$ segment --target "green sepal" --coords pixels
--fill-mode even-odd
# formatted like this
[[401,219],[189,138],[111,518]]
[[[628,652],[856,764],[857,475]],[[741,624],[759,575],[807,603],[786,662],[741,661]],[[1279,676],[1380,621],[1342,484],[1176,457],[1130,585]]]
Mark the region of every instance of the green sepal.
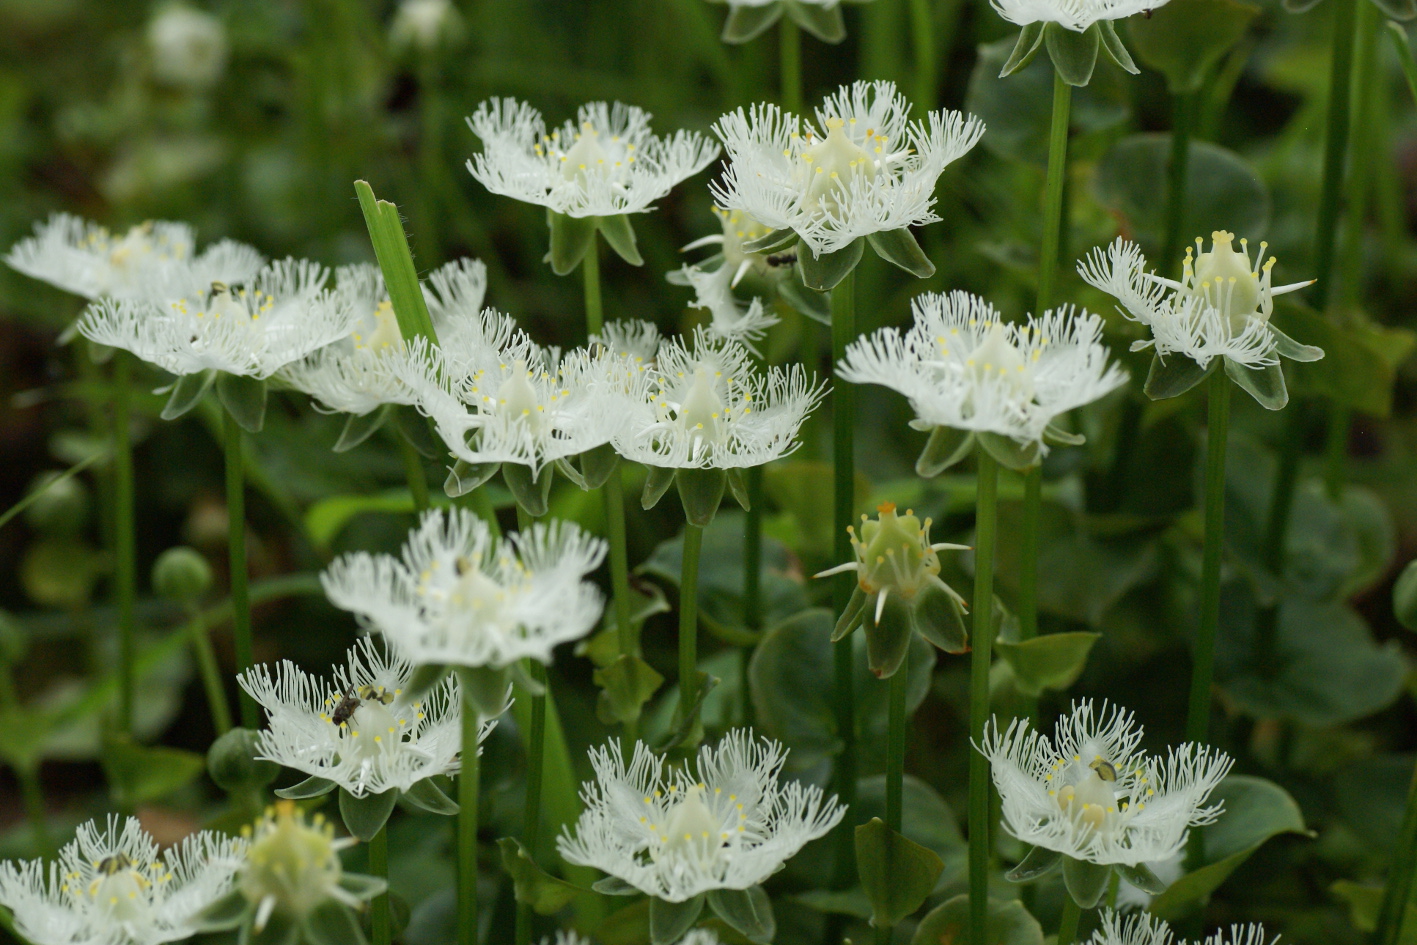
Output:
[[178,376],[170,388],[169,398],[160,415],[162,420],[174,420],[180,418],[196,406],[216,379],[217,372],[213,370],[205,370],[198,373]]
[[446,495],[454,499],[465,495],[482,485],[500,470],[501,464],[496,462],[472,464],[460,459],[455,463],[445,480],[443,488]]
[[729,492],[745,512],[751,510],[751,501],[749,491],[745,482],[743,470],[735,467],[727,470],[727,482]]
[[858,580],[853,588],[853,592],[843,612],[835,625],[831,639],[831,643],[836,643],[847,636],[857,628],[861,622],[868,603],[872,599],[861,587]]
[[409,701],[418,700],[441,683],[450,671],[450,667],[442,664],[423,664],[416,668],[404,688],[404,698]]
[[642,894],[638,888],[615,876],[607,876],[592,884],[593,890],[604,895],[619,896],[633,896]]
[[365,945],[367,940],[353,911],[333,898],[327,898],[306,914],[301,923],[306,942],[310,945]]
[[944,652],[954,654],[966,652],[969,648],[969,633],[963,608],[938,582],[929,581],[919,590],[911,606],[911,610],[915,628],[925,640]]
[[1043,22],[1034,22],[1023,26],[1012,52],[1002,68],[999,77],[1005,78],[1030,64],[1042,47],[1044,27]]
[[336,783],[330,780],[316,776],[311,776],[296,784],[285,788],[276,789],[274,793],[280,798],[292,800],[307,800],[326,795],[337,787]]
[[629,654],[621,654],[610,664],[593,672],[593,683],[602,688],[597,703],[597,715],[605,725],[614,725],[634,721],[640,717],[643,707],[664,682],[664,677],[640,657]]
[[220,372],[216,378],[215,384],[218,396],[223,406],[241,428],[251,433],[259,433],[263,426],[266,403],[266,381],[257,378]]
[[646,470],[647,474],[641,500],[642,509],[647,511],[655,507],[668,489],[674,483],[677,470],[671,467],[663,467],[647,465]]
[[705,901],[705,894],[700,894],[688,900],[676,903],[652,897],[649,902],[649,919],[650,937],[652,945],[676,945],[692,927],[702,911]]
[[725,470],[714,468],[684,468],[677,471],[676,482],[687,521],[694,526],[705,527],[712,523],[726,489],[728,476]]
[[830,325],[830,304],[828,296],[809,288],[803,284],[794,265],[793,273],[778,281],[777,286],[779,297],[790,306],[805,317],[822,324]]
[[338,439],[332,448],[332,452],[343,453],[353,449],[364,442],[383,425],[388,415],[388,404],[362,415],[349,414],[347,417]]
[[580,474],[584,482],[584,488],[592,490],[602,487],[617,470],[620,462],[620,457],[611,444],[607,443],[581,453],[578,462]]
[[568,480],[578,488],[588,492],[589,488],[579,469],[567,458],[558,458],[551,464]]
[[1008,881],[1018,883],[1027,883],[1038,879],[1058,868],[1062,861],[1062,853],[1039,846],[1034,846],[1025,856],[1005,877]]
[[447,455],[446,447],[438,436],[432,432],[429,425],[430,421],[415,408],[408,405],[394,405],[392,411],[396,428],[400,435],[425,459],[437,459]]
[[915,469],[918,475],[924,478],[934,478],[969,455],[975,445],[975,436],[973,431],[957,429],[945,426],[936,426],[931,429],[929,437],[916,462]]
[[506,667],[509,679],[514,685],[528,696],[541,697],[547,694],[547,685],[533,678],[520,661],[516,661],[511,663]]
[[552,466],[545,466],[535,476],[530,466],[514,463],[504,462],[501,468],[503,480],[519,506],[531,517],[538,518],[546,515],[549,507],[549,495],[554,475]]
[[1374,4],[1384,15],[1393,20],[1405,22],[1410,21],[1417,17],[1417,3],[1412,0],[1371,0]]
[[550,234],[550,248],[545,260],[551,263],[554,274],[561,276],[571,273],[582,261],[588,251],[593,251],[597,225],[596,217],[573,217],[548,209],[547,217]]
[[979,445],[1002,466],[1017,471],[1023,471],[1038,465],[1040,461],[1041,449],[1039,442],[1035,441],[1022,444],[1010,437],[994,433],[981,431],[975,434]]
[[721,35],[721,41],[730,44],[740,44],[748,42],[762,34],[779,19],[782,13],[782,4],[774,3],[763,6],[730,6]]
[[1213,357],[1204,369],[1193,359],[1178,353],[1174,353],[1164,362],[1159,354],[1154,355],[1143,390],[1151,400],[1160,400],[1178,396],[1185,393],[1201,383],[1218,365],[1218,359]]
[[240,890],[236,889],[231,891],[202,910],[191,923],[195,932],[217,932],[230,930],[239,926],[249,911],[253,911],[253,905]]
[[908,653],[914,630],[914,621],[910,605],[901,595],[883,590],[884,602],[882,607],[879,595],[874,603],[879,609],[862,615],[867,641],[868,667],[877,678],[886,679],[894,675]]
[[775,938],[776,926],[772,906],[768,896],[760,886],[754,886],[745,890],[731,889],[714,889],[707,892],[707,903],[714,913],[728,925],[753,942],[767,945]]
[[1077,905],[1084,910],[1094,908],[1101,899],[1106,890],[1111,872],[1111,867],[1073,858],[1065,855],[1063,859],[1063,873],[1065,886],[1069,894]]
[[250,923],[244,924],[238,937],[238,945],[295,945],[300,939],[302,932],[301,927],[295,918],[278,908],[268,916],[266,923],[259,931]]
[[844,20],[839,3],[829,7],[819,4],[803,3],[796,0],[783,0],[782,4],[788,16],[804,30],[822,42],[835,45],[841,42],[846,36]]
[[381,793],[356,796],[341,787],[339,794],[339,809],[345,825],[351,835],[365,842],[371,841],[385,825],[395,806],[399,793],[396,789],[390,789]]
[[1118,863],[1114,867],[1121,878],[1140,890],[1150,895],[1158,895],[1166,890],[1167,884],[1143,863],[1139,863],[1133,866]]
[[800,241],[797,245],[797,263],[805,285],[809,288],[824,292],[832,289],[853,271],[863,256],[865,245],[865,238],[858,238],[847,246],[835,252],[814,256],[807,244]]
[[1086,443],[1085,435],[1068,431],[1051,423],[1046,426],[1043,436],[1043,440],[1050,445],[1069,446],[1080,446]]
[[384,878],[366,874],[342,872],[338,882],[339,887],[353,897],[361,901],[367,901],[385,893],[388,889],[388,883]]
[[854,836],[858,870],[862,885],[873,911],[872,922],[877,928],[893,926],[918,909],[933,890],[945,864],[935,852],[910,840],[892,829],[877,817],[855,828]]
[[1098,22],[1097,26],[1102,49],[1114,63],[1128,73],[1136,75],[1141,73],[1117,33],[1113,21],[1104,19]]
[[1084,87],[1090,82],[1095,66],[1100,45],[1100,33],[1095,23],[1082,33],[1071,30],[1057,23],[1050,22],[1044,28],[1044,43],[1058,76],[1067,84],[1074,87]]
[[539,915],[552,915],[564,908],[577,895],[584,890],[555,877],[540,868],[528,851],[514,838],[504,837],[497,841],[504,869],[513,880],[515,901],[528,905]]
[[1248,393],[1262,406],[1269,410],[1279,410],[1286,406],[1289,399],[1282,367],[1278,364],[1267,365],[1256,368],[1251,368],[1225,357],[1224,362],[1225,372],[1235,384]]
[[919,278],[927,278],[935,274],[936,268],[923,251],[908,227],[902,227],[897,229],[872,233],[866,237],[870,245],[881,258]]
[[609,216],[599,217],[597,221],[600,231],[608,245],[626,262],[634,266],[642,266],[644,261],[637,248],[637,238],[631,221],[627,213]]
[[745,241],[741,245],[742,252],[746,254],[770,254],[786,248],[794,244],[798,238],[794,230],[790,228],[775,229],[761,237]]
[[1275,351],[1281,357],[1300,362],[1310,362],[1320,360],[1325,356],[1323,349],[1316,346],[1302,344],[1295,340],[1270,322],[1268,326],[1276,345]]
[[506,709],[510,685],[510,675],[506,668],[481,667],[459,667],[457,671],[462,689],[462,698],[470,700],[483,718],[494,718]]
[[445,794],[432,779],[426,778],[415,783],[407,790],[403,792],[402,797],[406,802],[424,811],[444,816],[456,815],[459,811],[459,805]]

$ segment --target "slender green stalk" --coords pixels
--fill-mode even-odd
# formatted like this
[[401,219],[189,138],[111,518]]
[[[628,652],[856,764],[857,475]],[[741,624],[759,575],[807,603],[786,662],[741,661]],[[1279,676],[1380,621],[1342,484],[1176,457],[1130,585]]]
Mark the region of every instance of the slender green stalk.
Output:
[[401,432],[395,431],[394,435],[398,445],[415,511],[421,514],[429,508],[430,502],[429,491],[422,458],[416,449]]
[[1115,909],[1120,889],[1120,874],[1114,868],[1109,877],[1105,901],[1107,909]]
[[1190,144],[1197,113],[1197,93],[1175,93],[1172,97],[1172,121],[1171,152],[1168,166],[1165,219],[1164,224],[1163,265],[1169,268],[1178,265],[1183,237],[1182,230],[1185,214]]
[[591,245],[583,259],[581,266],[583,272],[585,307],[585,316],[588,335],[600,334],[603,328],[603,309],[599,260],[599,238],[598,234],[591,239]]
[[[993,596],[994,560],[997,520],[998,464],[985,450],[978,450],[975,555],[975,579],[973,597],[970,709],[970,733],[973,743],[982,744],[985,725],[989,715],[989,679],[993,640]],[[971,751],[969,766],[969,798],[968,821],[969,855],[970,941],[986,942],[988,882],[990,855],[990,780],[988,760],[978,751]]]
[[232,729],[232,720],[216,657],[201,612],[195,607],[191,607],[188,626],[192,649],[197,662],[215,731],[219,737]]
[[1374,935],[1375,945],[1396,945],[1406,915],[1414,878],[1414,871],[1417,867],[1417,771],[1414,771],[1405,811],[1387,881]]
[[[40,783],[37,764],[19,764],[12,766],[20,783],[25,811],[33,833],[36,852],[42,857],[54,856],[55,848],[52,836],[49,831],[43,791]],[[20,707],[11,669],[8,665],[0,664],[0,709],[7,713],[17,712]]]
[[763,466],[749,466],[745,474],[750,507],[745,517],[743,564],[744,569],[742,602],[744,626],[751,630],[760,629],[761,619],[762,506],[763,500]]
[[1041,466],[1035,466],[1026,472],[1024,479],[1024,513],[1020,546],[1020,564],[1018,609],[1020,638],[1025,640],[1035,637],[1038,632],[1037,603],[1037,566],[1042,475]]
[[[909,653],[889,681],[888,712],[888,731],[885,808],[887,826],[898,833],[902,831],[903,817],[903,788],[906,733],[906,700],[909,672]],[[894,928],[889,925],[882,925],[875,928],[875,945],[890,945]]]
[[910,0],[911,27],[915,65],[916,86],[913,91],[917,114],[923,114],[935,109],[936,87],[939,71],[934,14],[936,5],[929,0]]
[[1040,316],[1052,303],[1056,286],[1062,238],[1062,221],[1072,89],[1055,71],[1042,237],[1038,279],[1037,312]]
[[[458,812],[457,889],[457,945],[478,945],[478,903],[477,890],[478,868],[479,760],[477,748],[479,741],[480,720],[474,700],[465,696],[462,701],[462,734],[461,771],[458,778]],[[464,693],[470,688],[464,683]]]
[[119,625],[119,728],[124,734],[132,735],[135,686],[136,632],[135,608],[136,576],[134,476],[130,429],[131,373],[132,358],[126,351],[116,350],[113,357],[113,452],[112,461],[114,512],[113,532],[114,548],[114,573]]
[[[392,945],[392,925],[389,896],[386,892],[372,899],[370,906],[371,936],[372,945]],[[387,824],[375,834],[368,844],[368,864],[369,874],[388,881],[388,847]]]
[[1194,643],[1193,664],[1186,732],[1187,741],[1202,743],[1208,741],[1216,632],[1219,620],[1221,568],[1223,545],[1225,486],[1225,465],[1230,409],[1230,381],[1223,370],[1215,370],[1208,380],[1208,419],[1205,479],[1205,518],[1200,623]]
[[1071,945],[1076,941],[1082,910],[1070,895],[1065,895],[1058,936],[1055,945]]
[[[703,528],[686,522],[683,538],[683,550],[680,592],[679,639],[679,680],[680,712],[687,719],[697,691],[697,637],[698,629],[697,606],[700,555],[702,546]],[[691,722],[687,729],[692,731],[694,727]]]
[[802,109],[801,53],[800,29],[790,16],[784,15],[779,20],[778,28],[779,36],[780,97],[782,110],[795,114],[800,114]]
[[[253,653],[246,550],[243,455],[243,431],[230,412],[223,411],[223,429],[229,549],[230,593],[233,610],[233,638],[238,674],[243,673],[253,665]],[[243,691],[239,695],[240,712],[243,727],[255,729],[260,725],[255,701]]]
[[[531,696],[531,720],[528,733],[526,789],[523,830],[524,846],[534,860],[537,855],[541,822],[541,807],[545,752],[547,697],[544,693]],[[527,945],[531,942],[533,915],[530,904],[518,901],[516,915],[516,945]],[[546,666],[538,660],[528,659],[527,665],[531,678],[543,687],[548,686]]]

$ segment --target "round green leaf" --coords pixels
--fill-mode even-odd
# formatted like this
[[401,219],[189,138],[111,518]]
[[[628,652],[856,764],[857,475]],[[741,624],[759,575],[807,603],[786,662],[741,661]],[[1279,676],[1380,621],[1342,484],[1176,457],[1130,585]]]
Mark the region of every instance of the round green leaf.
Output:
[[1101,635],[1097,633],[1079,631],[1048,634],[1017,642],[997,641],[994,649],[1011,665],[1018,688],[1027,695],[1036,696],[1046,689],[1063,690],[1071,686],[1082,672],[1093,644]]
[[[986,923],[987,945],[1043,945],[1044,938],[1041,926],[1018,900],[998,900],[990,898],[988,902]],[[910,945],[970,945],[970,912],[968,895],[959,895],[947,901],[927,914],[918,927]]]
[[1244,34],[1250,23],[1260,12],[1260,7],[1238,0],[1171,0],[1153,10],[1149,18],[1130,17],[1127,22],[1131,43],[1139,60],[1166,77],[1169,90],[1174,94],[1198,91],[1216,63]]
[[873,817],[870,821],[857,827],[855,831],[855,845],[859,878],[873,909],[873,922],[877,927],[892,926],[918,909],[933,890],[944,865],[939,856],[886,826],[880,818]]

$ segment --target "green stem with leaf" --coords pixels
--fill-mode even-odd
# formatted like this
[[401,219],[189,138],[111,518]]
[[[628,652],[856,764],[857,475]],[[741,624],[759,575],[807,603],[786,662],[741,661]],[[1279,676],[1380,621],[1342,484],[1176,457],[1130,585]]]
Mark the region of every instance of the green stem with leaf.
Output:
[[[977,493],[970,691],[970,737],[974,744],[982,744],[985,726],[989,716],[989,684],[993,639],[993,600],[994,558],[997,528],[998,463],[984,449],[978,449]],[[990,857],[990,776],[988,759],[978,751],[969,752],[969,799],[968,804],[970,941],[986,941],[988,884]]]
[[[243,430],[229,411],[223,411],[223,429],[226,495],[228,515],[228,533],[230,592],[233,610],[233,638],[238,675],[247,671],[253,664],[253,652],[246,551],[244,478],[243,465]],[[243,690],[239,695],[240,713],[243,727],[255,729],[260,725],[255,701]]]
[[1223,556],[1225,508],[1225,466],[1230,410],[1230,382],[1225,370],[1218,368],[1211,373],[1207,383],[1208,415],[1204,503],[1205,526],[1203,551],[1200,622],[1194,642],[1192,674],[1186,728],[1186,740],[1203,744],[1208,740],[1214,664],[1215,642],[1219,619],[1221,572]]

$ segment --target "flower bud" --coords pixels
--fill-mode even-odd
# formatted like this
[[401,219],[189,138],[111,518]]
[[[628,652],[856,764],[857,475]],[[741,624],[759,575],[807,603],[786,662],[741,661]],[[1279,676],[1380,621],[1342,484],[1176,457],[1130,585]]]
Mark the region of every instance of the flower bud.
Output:
[[26,520],[35,530],[54,535],[68,535],[76,532],[86,523],[88,508],[88,490],[78,478],[73,476],[55,481],[61,474],[57,472],[46,472],[37,477],[31,484],[31,491],[41,490],[25,511]]
[[213,577],[211,567],[200,553],[190,547],[178,546],[167,550],[158,557],[153,567],[152,582],[155,591],[164,598],[183,603],[196,601],[206,594],[212,585]]
[[208,771],[213,781],[223,790],[229,793],[258,790],[272,783],[280,772],[280,766],[273,762],[256,758],[258,734],[250,729],[236,728],[219,737],[209,749],[207,759]]

